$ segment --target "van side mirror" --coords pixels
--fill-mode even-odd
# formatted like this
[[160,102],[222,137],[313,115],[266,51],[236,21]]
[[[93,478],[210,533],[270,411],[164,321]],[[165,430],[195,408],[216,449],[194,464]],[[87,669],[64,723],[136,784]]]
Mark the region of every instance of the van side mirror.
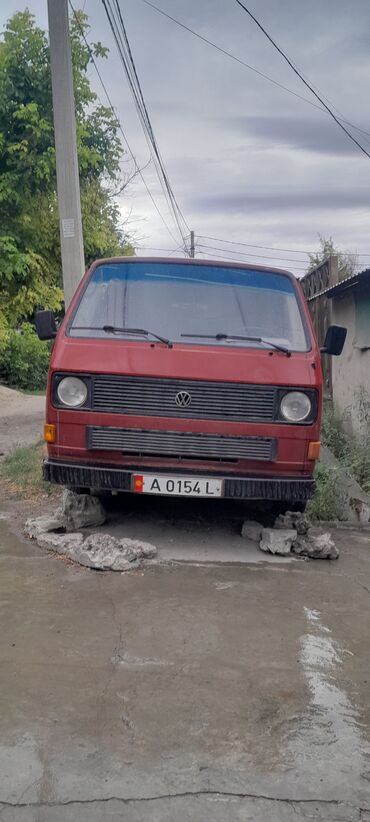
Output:
[[57,328],[55,318],[53,312],[50,310],[40,310],[35,313],[34,320],[37,334],[40,340],[50,340],[55,338],[57,333]]
[[322,354],[323,353],[339,356],[342,352],[346,338],[347,333],[347,329],[343,327],[334,325],[328,327],[325,338],[324,345],[320,350]]

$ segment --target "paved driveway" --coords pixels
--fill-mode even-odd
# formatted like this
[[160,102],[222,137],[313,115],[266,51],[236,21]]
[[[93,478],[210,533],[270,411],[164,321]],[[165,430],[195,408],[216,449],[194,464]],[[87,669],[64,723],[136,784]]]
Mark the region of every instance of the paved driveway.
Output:
[[[369,620],[370,572],[369,535],[342,531],[337,537],[343,552],[338,562],[272,561],[223,563],[200,566],[189,564],[159,565],[125,575],[89,571],[48,554],[12,532],[13,520],[0,520],[0,594],[1,616],[0,647],[0,822],[144,822],[193,822],[323,820],[370,821],[370,666]],[[193,551],[217,525],[206,511],[202,525],[192,531]],[[229,546],[236,538],[232,520],[225,522],[220,537],[227,562]],[[157,531],[171,540],[171,525],[163,512]],[[126,523],[133,521],[137,533],[139,515],[126,513]],[[184,511],[181,532],[187,533]],[[143,512],[143,529],[150,528]]]

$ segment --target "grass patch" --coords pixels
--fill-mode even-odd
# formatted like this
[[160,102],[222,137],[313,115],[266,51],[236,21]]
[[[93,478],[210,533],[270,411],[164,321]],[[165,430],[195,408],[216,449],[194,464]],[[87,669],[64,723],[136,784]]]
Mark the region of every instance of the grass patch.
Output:
[[[321,441],[327,446],[337,459],[341,469],[354,478],[365,492],[370,493],[370,397],[365,390],[361,389],[355,395],[353,405],[342,415],[335,414],[330,404],[324,406],[321,433]],[[338,494],[337,471],[318,462],[315,470],[316,490],[314,498],[308,503],[307,510],[310,516],[316,520],[329,520],[337,518],[341,509]],[[350,433],[350,425],[351,415],[355,415],[361,424],[362,434],[357,436]]]
[[315,467],[316,488],[314,497],[307,503],[307,513],[310,518],[317,521],[319,520],[328,521],[337,519],[337,479],[335,469],[330,469],[319,463]]
[[42,479],[42,462],[45,455],[45,447],[43,443],[38,443],[35,445],[18,447],[5,458],[0,467],[0,479],[3,486],[10,494],[28,498],[39,497],[46,494],[50,496],[53,492],[53,486]]
[[[370,492],[370,400],[366,400],[365,391],[357,393],[354,403],[342,417],[336,416],[330,408],[324,408],[321,436],[323,442],[332,452],[340,464],[359,484],[364,491]],[[362,422],[362,436],[351,435],[348,431],[348,419],[353,412]]]

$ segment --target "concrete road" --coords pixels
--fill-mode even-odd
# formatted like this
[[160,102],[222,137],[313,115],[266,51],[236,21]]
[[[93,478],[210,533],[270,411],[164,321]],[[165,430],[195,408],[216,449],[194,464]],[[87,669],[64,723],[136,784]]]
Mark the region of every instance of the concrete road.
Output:
[[[338,562],[266,561],[226,564],[212,564],[211,545],[207,545],[209,565],[158,565],[125,575],[89,571],[50,555],[13,533],[13,512],[0,521],[0,594],[1,616],[0,647],[0,822],[191,822],[248,822],[292,822],[299,819],[370,822],[370,639],[370,536],[360,532],[337,532],[342,554]],[[192,533],[193,546],[218,525],[205,516],[202,529]],[[231,521],[222,534],[225,561],[235,535]],[[170,527],[163,518],[158,530],[172,539]],[[137,512],[125,518],[137,532]],[[187,535],[185,520],[179,527]]]

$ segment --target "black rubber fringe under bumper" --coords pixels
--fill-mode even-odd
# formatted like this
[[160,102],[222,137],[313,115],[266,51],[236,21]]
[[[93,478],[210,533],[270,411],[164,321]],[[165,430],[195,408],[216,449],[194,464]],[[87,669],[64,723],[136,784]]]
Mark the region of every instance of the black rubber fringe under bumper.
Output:
[[[145,473],[142,468],[124,470],[108,466],[98,467],[61,462],[46,459],[43,464],[43,478],[47,481],[71,487],[88,488],[96,490],[131,491],[131,480],[133,473]],[[236,478],[230,477],[225,477],[224,498],[245,499],[261,499],[281,501],[304,502],[312,497],[315,489],[315,483],[313,479],[282,479],[260,478]],[[146,469],[148,473],[164,473],[169,476],[175,473],[169,469],[165,472],[159,472],[154,469]]]

